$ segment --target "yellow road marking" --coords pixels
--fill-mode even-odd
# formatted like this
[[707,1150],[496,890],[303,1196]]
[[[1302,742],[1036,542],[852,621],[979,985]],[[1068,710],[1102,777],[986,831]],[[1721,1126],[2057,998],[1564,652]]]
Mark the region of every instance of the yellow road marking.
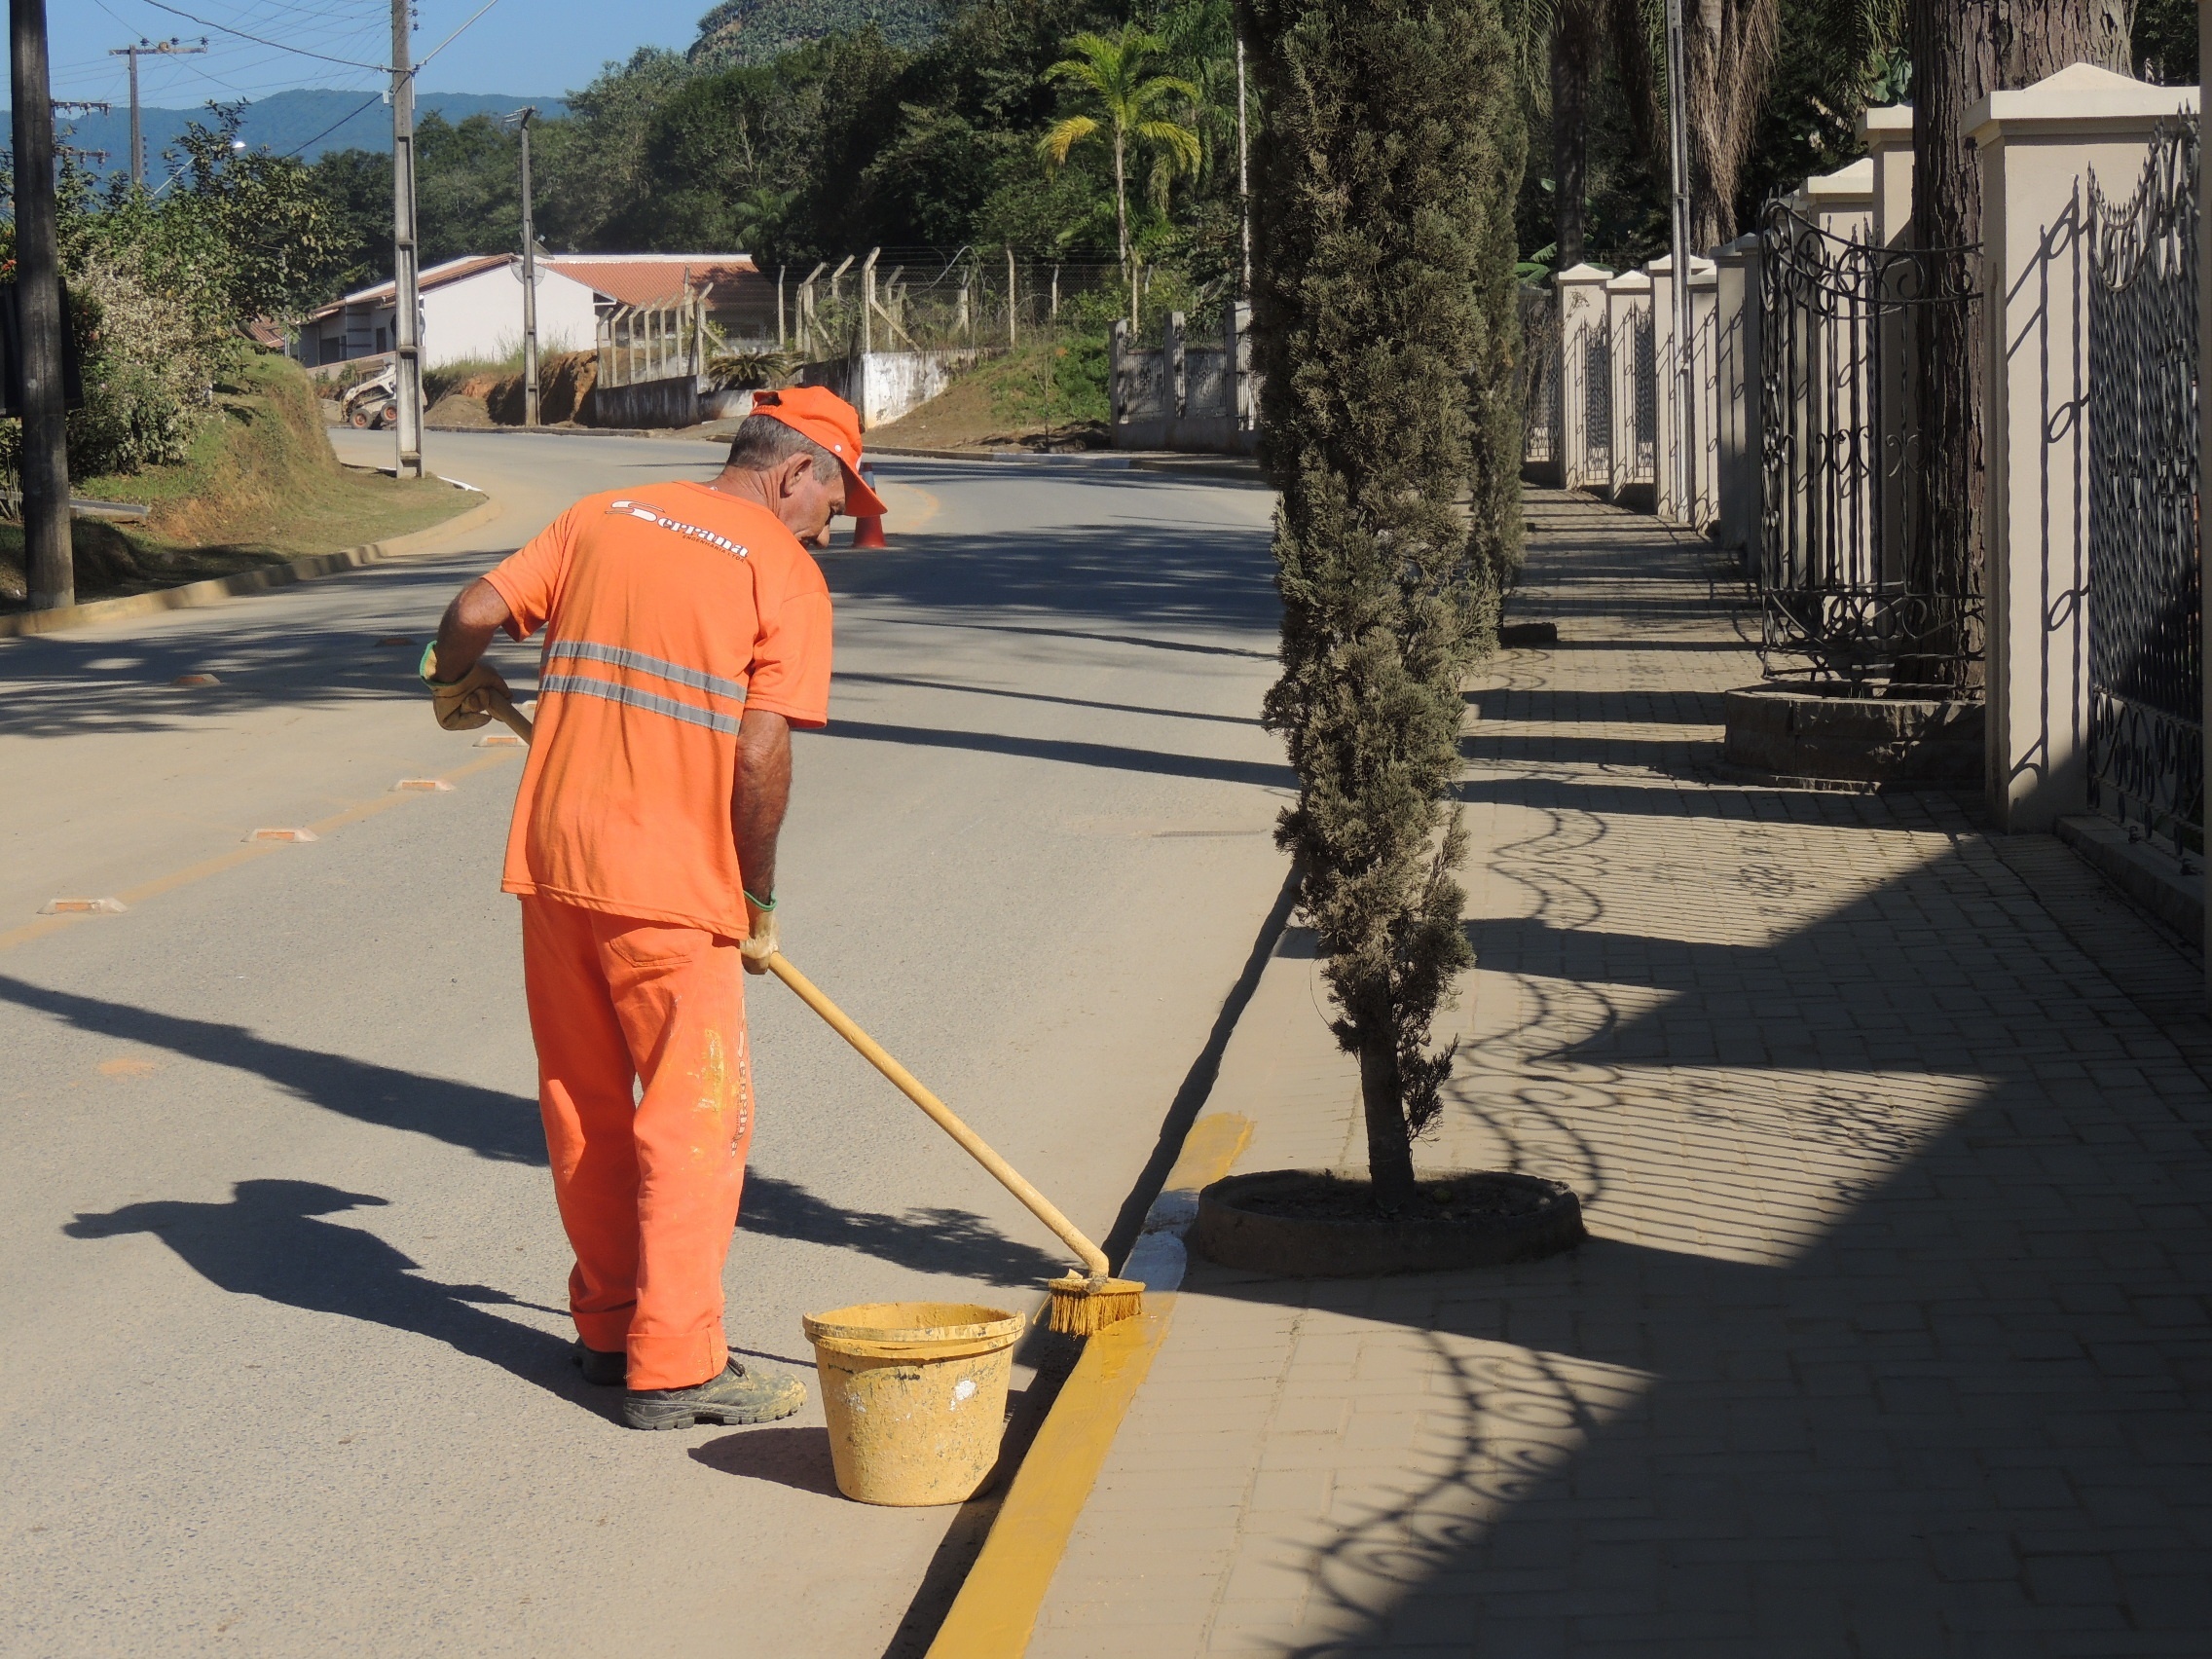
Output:
[[[927,1659],[1018,1659],[1027,1649],[1042,1604],[1125,1413],[1167,1334],[1176,1296],[1146,1294],[1146,1313],[1091,1337],[1017,1471],[978,1556],[930,1648]],[[1202,1187],[1225,1175],[1251,1137],[1252,1122],[1235,1114],[1214,1114],[1195,1123],[1166,1184],[1168,1189]]]
[[[290,842],[255,842],[157,877],[114,895],[130,908],[144,902],[274,853]],[[417,796],[413,793],[383,794],[308,825],[318,835],[363,821]],[[0,952],[92,918],[84,913],[53,915],[0,933]],[[510,753],[496,752],[438,776],[448,781],[461,779],[514,757]]]

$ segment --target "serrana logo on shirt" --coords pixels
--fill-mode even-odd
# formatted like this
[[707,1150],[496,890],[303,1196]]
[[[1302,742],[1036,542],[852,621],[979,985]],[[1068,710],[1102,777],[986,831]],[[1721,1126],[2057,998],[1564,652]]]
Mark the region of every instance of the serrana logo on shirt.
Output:
[[607,509],[608,513],[631,516],[653,524],[658,527],[713,545],[741,559],[748,558],[749,549],[717,533],[668,517],[647,504],[624,499],[610,501]]

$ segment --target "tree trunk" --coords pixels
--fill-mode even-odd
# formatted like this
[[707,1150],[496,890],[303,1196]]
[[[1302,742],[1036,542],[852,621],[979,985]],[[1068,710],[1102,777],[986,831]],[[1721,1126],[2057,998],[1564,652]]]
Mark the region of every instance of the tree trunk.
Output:
[[1555,229],[1554,271],[1565,271],[1583,262],[1586,242],[1587,153],[1587,102],[1591,79],[1596,71],[1599,41],[1598,18],[1588,0],[1567,0],[1556,8],[1550,49],[1551,122]]
[[[1946,288],[1978,287],[1982,212],[1980,162],[1965,116],[1989,92],[2031,85],[2078,60],[2129,73],[2126,0],[1910,0],[1907,25],[1913,75],[1914,142],[1912,240],[1941,260],[1946,269],[1933,276]],[[1924,462],[1911,470],[1917,534],[1907,576],[1923,592],[1959,597],[1983,590],[1984,457],[1982,323],[1979,300],[1970,306],[1936,304],[1914,307],[1920,371],[1918,415]]]
[[1378,1208],[1387,1213],[1410,1207],[1418,1196],[1409,1129],[1404,1111],[1393,1023],[1388,1010],[1382,1010],[1366,1022],[1357,1053],[1372,1191]]
[[1684,10],[1685,104],[1688,117],[1690,253],[1701,255],[1737,235],[1735,203],[1739,175],[1756,135],[1778,36],[1778,0],[1693,0]]
[[1135,272],[1131,262],[1126,222],[1124,159],[1124,136],[1118,129],[1114,137],[1114,157],[1116,185],[1118,244],[1120,261],[1130,295],[1130,324],[1132,336],[1139,328]]

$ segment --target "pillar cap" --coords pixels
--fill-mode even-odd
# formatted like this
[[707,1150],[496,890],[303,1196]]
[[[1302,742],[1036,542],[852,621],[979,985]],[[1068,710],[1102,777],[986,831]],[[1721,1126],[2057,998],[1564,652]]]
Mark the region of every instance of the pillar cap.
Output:
[[2004,138],[2084,134],[2101,129],[2145,133],[2161,120],[2198,112],[2198,88],[2154,86],[2079,61],[2028,88],[1989,92],[1970,109],[1964,122],[1977,145],[1985,147]]
[[1632,270],[1609,279],[1604,285],[1609,292],[1648,292],[1652,284],[1649,276],[1641,271]]
[[1574,266],[1557,274],[1554,279],[1555,283],[1604,281],[1611,278],[1615,275],[1611,270],[1587,263],[1579,263]]
[[1865,157],[1832,172],[1807,177],[1794,194],[1794,198],[1816,210],[1831,210],[1857,203],[1871,204],[1875,183],[1875,168],[1872,157]]
[[1912,142],[1913,104],[1903,103],[1869,108],[1861,112],[1856,122],[1857,133],[1871,151],[1910,146]]

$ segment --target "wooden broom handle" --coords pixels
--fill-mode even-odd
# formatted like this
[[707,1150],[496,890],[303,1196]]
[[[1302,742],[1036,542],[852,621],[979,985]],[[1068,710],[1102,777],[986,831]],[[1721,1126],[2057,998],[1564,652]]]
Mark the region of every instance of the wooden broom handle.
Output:
[[1111,1269],[1105,1254],[1075,1228],[1062,1213],[935,1095],[873,1040],[779,952],[768,957],[765,965],[857,1051],[916,1104],[1080,1257],[1092,1278],[1108,1277]]
[[486,692],[486,712],[504,724],[527,744],[534,742],[534,722],[520,712],[508,697],[495,689]]

